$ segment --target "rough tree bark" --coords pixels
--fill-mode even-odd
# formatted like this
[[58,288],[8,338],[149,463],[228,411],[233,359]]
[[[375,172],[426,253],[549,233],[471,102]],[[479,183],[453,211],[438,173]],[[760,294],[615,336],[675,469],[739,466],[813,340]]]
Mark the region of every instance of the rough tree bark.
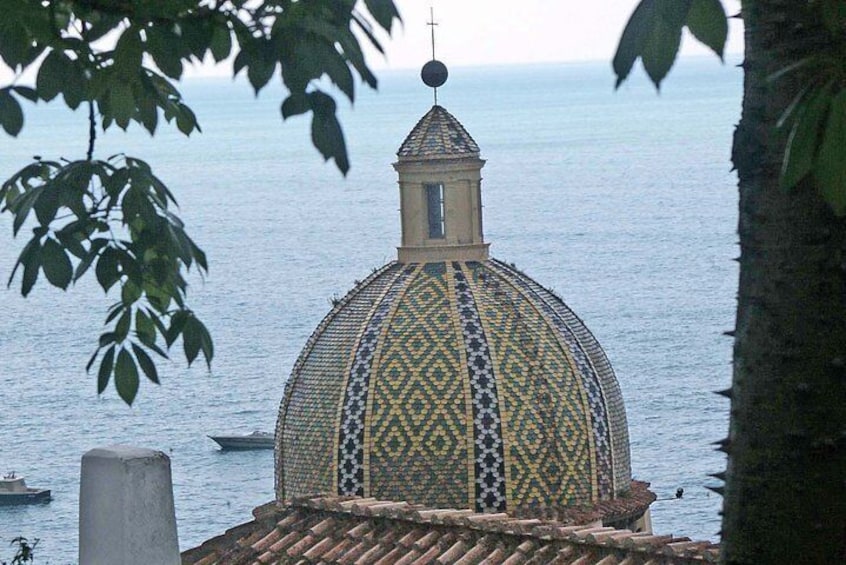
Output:
[[729,456],[725,492],[722,546],[726,564],[813,563],[846,563],[846,220],[834,216],[809,177],[788,193],[779,189],[779,174],[786,136],[774,126],[784,110],[810,76],[798,74],[773,82],[767,77],[825,46],[828,37],[811,2],[792,0],[743,0],[742,7],[745,26],[745,81],[742,119],[736,131],[733,158],[739,177],[740,277],[734,351],[734,367],[729,440],[723,444]]

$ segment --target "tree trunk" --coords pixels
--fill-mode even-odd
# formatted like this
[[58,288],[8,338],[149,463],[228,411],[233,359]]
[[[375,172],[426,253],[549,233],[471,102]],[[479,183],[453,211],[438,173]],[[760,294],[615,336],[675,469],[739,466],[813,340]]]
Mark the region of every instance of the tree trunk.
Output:
[[743,114],[735,135],[733,158],[739,177],[740,201],[739,228],[741,251],[729,441],[723,524],[723,558],[728,564],[812,563],[846,563],[846,220],[835,217],[809,178],[788,193],[779,189],[779,173],[786,135],[774,129],[777,119],[809,77],[797,75],[771,83],[767,76],[826,46],[829,37],[814,14],[819,12],[816,3],[794,0],[742,0],[745,28],[745,76]]

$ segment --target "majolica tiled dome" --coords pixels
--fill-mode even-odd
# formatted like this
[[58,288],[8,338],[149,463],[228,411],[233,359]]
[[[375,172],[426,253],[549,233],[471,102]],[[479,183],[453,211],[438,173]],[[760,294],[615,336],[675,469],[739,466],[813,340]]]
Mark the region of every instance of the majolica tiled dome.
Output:
[[441,106],[435,106],[415,127],[397,152],[404,234],[399,259],[371,275],[340,300],[312,334],[295,365],[286,386],[276,429],[276,491],[280,500],[315,493],[367,496],[421,504],[434,508],[464,508],[486,512],[596,504],[629,492],[631,479],[627,423],[619,386],[608,360],[592,334],[562,300],[524,274],[489,256],[481,234],[480,150],[463,126]]

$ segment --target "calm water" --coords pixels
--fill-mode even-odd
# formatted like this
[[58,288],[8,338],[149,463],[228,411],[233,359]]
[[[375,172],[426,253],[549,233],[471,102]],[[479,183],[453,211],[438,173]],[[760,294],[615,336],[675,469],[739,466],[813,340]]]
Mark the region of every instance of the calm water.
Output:
[[[403,138],[430,106],[431,97],[412,72],[382,73],[380,93],[362,93],[353,108],[342,111],[353,168],[345,180],[308,143],[308,122],[300,119],[281,125],[278,92],[266,92],[256,101],[245,84],[207,79],[186,84],[183,91],[196,110],[205,133],[188,139],[163,129],[153,142],[143,132],[110,132],[99,141],[99,157],[121,151],[147,159],[175,192],[190,232],[210,256],[211,272],[205,281],[192,277],[191,302],[214,333],[217,354],[211,374],[198,364],[188,371],[180,360],[162,365],[163,385],[142,384],[139,401],[129,409],[110,390],[98,398],[94,376],[83,372],[110,302],[88,281],[65,293],[42,284],[24,301],[15,287],[0,290],[0,470],[25,474],[31,486],[52,488],[54,499],[49,505],[0,508],[0,560],[12,557],[9,539],[19,535],[39,539],[38,562],[59,565],[76,562],[79,464],[82,453],[96,446],[125,443],[161,449],[171,455],[181,549],[186,549],[251,518],[250,509],[273,498],[272,452],[221,453],[206,434],[273,429],[285,380],[302,345],[337,296],[394,255],[399,238],[398,196],[392,162]],[[620,380],[628,410],[634,477],[649,481],[660,498],[670,498],[677,487],[685,487],[685,498],[655,503],[653,513],[655,531],[716,539],[720,499],[704,488],[725,463],[711,446],[727,429],[727,403],[712,393],[730,382],[731,342],[720,334],[733,326],[737,272],[735,262],[736,188],[729,161],[732,128],[739,114],[742,76],[734,66],[693,59],[680,63],[659,96],[640,76],[615,94],[607,63],[451,70],[450,81],[440,91],[440,102],[464,124],[483,150],[486,238],[495,257],[511,262],[559,294],[582,317],[606,349]],[[33,156],[83,158],[87,121],[56,104],[32,110],[20,139],[0,138],[0,176],[7,177]],[[11,221],[0,217],[0,270],[8,274],[23,242],[11,240]]]

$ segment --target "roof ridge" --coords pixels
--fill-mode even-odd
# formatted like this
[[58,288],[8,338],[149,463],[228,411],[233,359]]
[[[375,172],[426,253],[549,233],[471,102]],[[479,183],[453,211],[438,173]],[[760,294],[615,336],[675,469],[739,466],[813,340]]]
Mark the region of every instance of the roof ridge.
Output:
[[651,563],[670,565],[698,565],[718,562],[719,547],[707,541],[692,541],[688,538],[635,532],[596,524],[567,525],[550,519],[517,517],[507,514],[482,514],[466,510],[426,508],[419,504],[356,497],[316,494],[283,502],[277,501],[257,507],[256,520],[229,530],[225,534],[183,553],[183,563],[204,564],[260,563],[280,565],[300,556],[309,562],[375,564],[425,562],[476,564],[488,559],[499,562],[514,558],[518,561],[548,562],[556,557],[567,557],[567,563],[645,565]]
[[341,513],[361,519],[377,518],[437,526],[468,529],[483,533],[494,534],[599,547],[606,549],[633,551],[658,556],[690,559],[694,562],[716,562],[720,546],[704,540],[695,541],[687,537],[676,537],[672,534],[660,535],[599,525],[595,523],[574,525],[547,518],[522,518],[506,513],[486,514],[464,509],[430,508],[404,501],[390,501],[367,498],[343,497],[332,495],[317,495],[289,500],[290,506],[334,513]]

